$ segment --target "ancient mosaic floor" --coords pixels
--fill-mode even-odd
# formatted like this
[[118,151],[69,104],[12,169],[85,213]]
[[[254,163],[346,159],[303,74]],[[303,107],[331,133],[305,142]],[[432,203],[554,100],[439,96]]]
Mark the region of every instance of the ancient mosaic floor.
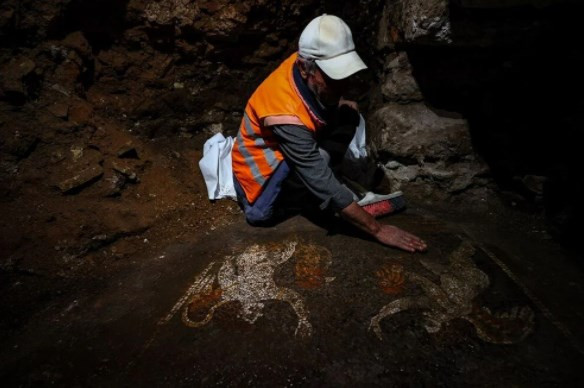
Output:
[[274,229],[253,229],[241,223],[209,234],[206,244],[173,246],[145,261],[139,270],[113,280],[102,294],[83,296],[49,322],[39,324],[48,332],[31,334],[40,339],[34,344],[14,349],[14,363],[5,377],[10,381],[33,381],[47,375],[61,381],[83,382],[96,385],[138,383],[178,385],[218,384],[223,385],[420,385],[559,385],[578,382],[583,357],[577,337],[504,265],[505,258],[465,234],[428,217],[403,214],[390,221],[413,230],[428,241],[430,249],[426,254],[410,254],[390,249],[363,238],[346,234],[341,228],[329,233],[301,218],[292,219]]

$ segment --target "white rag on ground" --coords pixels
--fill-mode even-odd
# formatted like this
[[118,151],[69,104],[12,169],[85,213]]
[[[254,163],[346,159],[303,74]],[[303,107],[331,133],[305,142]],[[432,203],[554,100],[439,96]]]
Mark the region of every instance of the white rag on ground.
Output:
[[203,150],[203,156],[199,163],[200,168],[207,187],[209,200],[213,200],[227,198],[235,200],[236,194],[233,182],[232,163],[231,152],[234,140],[232,136],[225,138],[221,133],[217,133],[205,142]]
[[[203,158],[198,162],[207,187],[209,200],[213,200],[227,198],[236,200],[236,194],[233,182],[232,163],[231,152],[234,141],[233,137],[224,137],[221,133],[217,133],[205,142],[203,150]],[[354,136],[346,152],[345,158],[355,161],[361,160],[367,157],[366,145],[365,124],[364,118],[360,114],[360,120]]]

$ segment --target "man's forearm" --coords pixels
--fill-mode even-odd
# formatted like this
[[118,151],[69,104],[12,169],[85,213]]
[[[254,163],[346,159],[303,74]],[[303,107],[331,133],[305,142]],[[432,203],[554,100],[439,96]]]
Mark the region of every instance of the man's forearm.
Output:
[[360,229],[374,236],[378,233],[381,227],[379,223],[368,213],[363,210],[356,202],[353,202],[349,205],[341,210],[340,214],[348,221]]

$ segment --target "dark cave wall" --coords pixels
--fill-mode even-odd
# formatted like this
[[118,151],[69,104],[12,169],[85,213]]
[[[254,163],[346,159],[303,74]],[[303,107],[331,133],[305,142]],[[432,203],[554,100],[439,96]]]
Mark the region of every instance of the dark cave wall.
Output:
[[[373,144],[392,177],[398,182],[405,180],[416,195],[425,200],[429,197],[447,202],[461,196],[479,207],[486,196],[496,196],[505,204],[535,213],[544,212],[552,232],[565,241],[573,243],[577,240],[577,221],[583,214],[579,198],[584,194],[576,178],[581,174],[577,139],[584,127],[581,111],[584,106],[584,99],[579,91],[582,87],[583,49],[577,38],[580,34],[579,18],[584,8],[578,1],[462,1],[386,1],[382,23],[387,35],[378,47],[383,54],[380,58],[396,58],[384,65],[376,95],[377,113],[390,103],[413,117],[402,133],[414,130],[417,138],[432,144],[436,140],[434,131],[440,131],[443,139],[453,136],[445,147],[449,149],[460,147],[460,140],[464,139],[465,147],[454,152],[435,153],[435,160],[425,160],[410,147],[409,153],[397,146]],[[373,115],[374,135],[390,137],[397,127],[394,119],[382,111]],[[437,113],[436,123],[443,122],[438,128],[425,128],[420,114],[427,115],[426,108]],[[458,134],[449,121],[454,117],[463,119],[469,138]],[[472,144],[473,165],[461,164],[456,155],[464,157],[468,146]],[[467,185],[462,191],[456,182],[463,178]],[[427,171],[439,167],[441,174],[433,175]],[[452,195],[443,197],[444,190]],[[456,172],[448,177],[446,172]]]
[[56,98],[50,87],[56,85],[88,102],[98,111],[103,110],[145,125],[139,130],[147,136],[159,136],[185,131],[197,131],[213,122],[225,124],[226,128],[237,128],[238,113],[257,84],[286,56],[295,50],[299,33],[308,20],[325,11],[343,16],[352,24],[358,43],[367,58],[370,37],[375,31],[373,22],[379,1],[362,1],[344,5],[310,0],[269,2],[260,0],[247,2],[167,0],[154,2],[136,0],[126,1],[107,1],[64,0],[60,1],[8,1],[3,3],[0,14],[0,40],[3,99],[16,105],[32,102],[39,105]]

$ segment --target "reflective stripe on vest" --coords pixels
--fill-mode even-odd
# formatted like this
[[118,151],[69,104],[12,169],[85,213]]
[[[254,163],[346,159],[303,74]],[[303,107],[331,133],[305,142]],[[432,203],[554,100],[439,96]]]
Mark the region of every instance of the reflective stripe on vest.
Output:
[[262,187],[266,180],[261,173],[257,163],[247,149],[245,145],[244,138],[243,136],[250,138],[254,140],[254,146],[262,150],[263,156],[271,170],[275,170],[279,163],[280,162],[272,149],[267,146],[264,139],[259,135],[254,132],[248,115],[245,111],[242,121],[243,128],[239,130],[236,139],[239,151],[242,154],[247,165],[251,171],[253,179]]
[[273,150],[266,145],[264,138],[254,132],[251,125],[249,117],[245,111],[244,113],[244,122],[245,128],[247,135],[254,139],[255,146],[261,149],[263,149],[264,157],[268,163],[272,170],[276,168],[279,162]]
[[[244,141],[242,135],[243,130],[239,130],[236,138],[237,146],[239,151],[243,156],[247,165],[251,169],[253,179],[261,186],[265,183],[265,179],[261,174],[258,166],[254,159],[248,151],[245,146]],[[244,114],[244,117],[248,119],[246,114]],[[249,129],[247,128],[246,130],[249,134]],[[247,124],[245,126],[247,127]]]

